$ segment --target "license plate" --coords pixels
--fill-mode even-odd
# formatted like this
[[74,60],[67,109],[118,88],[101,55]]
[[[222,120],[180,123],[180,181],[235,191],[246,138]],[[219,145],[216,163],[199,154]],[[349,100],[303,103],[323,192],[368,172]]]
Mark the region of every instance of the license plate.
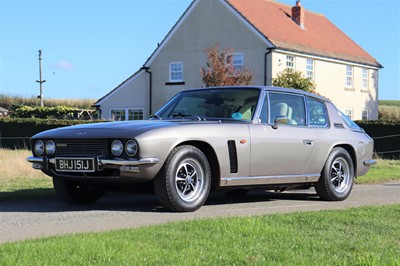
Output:
[[56,158],[55,162],[57,163],[55,165],[56,171],[67,172],[95,172],[95,165],[94,158]]

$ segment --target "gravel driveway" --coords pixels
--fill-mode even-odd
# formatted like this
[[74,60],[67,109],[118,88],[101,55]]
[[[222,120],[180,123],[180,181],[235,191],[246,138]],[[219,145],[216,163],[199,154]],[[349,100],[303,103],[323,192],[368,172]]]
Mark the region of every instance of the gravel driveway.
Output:
[[96,232],[124,228],[132,228],[149,225],[167,223],[167,222],[215,217],[243,216],[304,211],[311,211],[333,209],[340,209],[370,205],[400,204],[400,182],[375,185],[355,185],[349,198],[342,202],[327,202],[319,200],[315,193],[314,189],[299,191],[292,191],[281,193],[276,193],[256,191],[244,196],[234,198],[226,196],[222,193],[212,194],[206,204],[199,210],[193,213],[170,213],[157,206],[157,201],[155,197],[150,195],[120,194],[114,194],[106,196],[97,203],[89,206],[70,206],[59,200],[18,202],[10,203],[0,203],[0,243],[65,234],[84,232]]

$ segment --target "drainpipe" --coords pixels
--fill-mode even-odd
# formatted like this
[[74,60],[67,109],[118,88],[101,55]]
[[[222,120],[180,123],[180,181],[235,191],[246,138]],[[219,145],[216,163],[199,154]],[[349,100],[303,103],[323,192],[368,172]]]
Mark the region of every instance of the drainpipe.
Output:
[[268,54],[270,54],[274,48],[275,50],[276,48],[277,47],[273,47],[271,48],[267,48],[267,52],[265,53],[264,60],[264,86],[267,86],[267,58]]
[[144,65],[141,69],[145,70],[149,75],[150,80],[149,81],[149,116],[152,115],[152,73],[153,72],[149,71],[150,67],[146,67]]

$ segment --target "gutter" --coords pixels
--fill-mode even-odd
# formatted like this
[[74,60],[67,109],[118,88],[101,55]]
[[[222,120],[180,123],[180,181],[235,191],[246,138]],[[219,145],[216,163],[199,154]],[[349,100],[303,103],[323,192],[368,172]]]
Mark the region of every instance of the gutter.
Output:
[[149,79],[150,77],[149,84],[149,116],[152,115],[152,93],[153,95],[152,90],[152,73],[153,72],[149,71],[150,67],[143,66],[141,69],[141,70],[145,70],[145,72],[149,74]]
[[273,49],[276,49],[276,47],[271,47],[273,48],[267,48],[267,51],[264,56],[264,86],[267,86],[267,56],[271,53]]

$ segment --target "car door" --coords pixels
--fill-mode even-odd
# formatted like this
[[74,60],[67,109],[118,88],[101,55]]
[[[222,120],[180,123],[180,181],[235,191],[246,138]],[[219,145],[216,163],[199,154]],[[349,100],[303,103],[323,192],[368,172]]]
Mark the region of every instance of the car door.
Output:
[[260,123],[250,124],[251,144],[251,153],[250,176],[282,176],[303,175],[308,166],[315,142],[315,137],[314,130],[308,127],[306,121],[305,97],[301,95],[279,92],[270,92],[266,94],[263,106],[260,112]]

